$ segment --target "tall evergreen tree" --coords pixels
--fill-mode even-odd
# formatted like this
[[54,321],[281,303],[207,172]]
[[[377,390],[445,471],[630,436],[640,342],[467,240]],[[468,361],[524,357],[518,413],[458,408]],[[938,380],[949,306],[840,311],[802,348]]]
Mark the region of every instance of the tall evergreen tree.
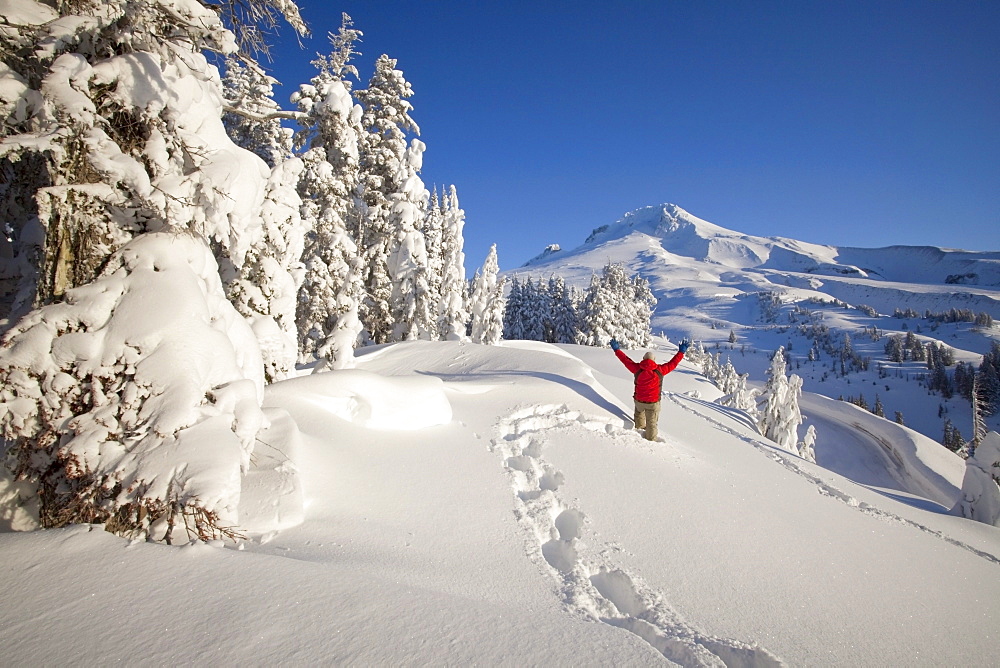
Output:
[[537,341],[544,341],[544,323],[546,315],[546,294],[539,288],[540,284],[533,282],[529,276],[522,284],[522,339]]
[[983,393],[981,390],[978,374],[974,374],[973,378],[971,394],[972,432],[972,438],[969,445],[970,453],[974,455],[976,449],[986,435],[988,430],[985,422],[986,410],[985,402],[981,400]]
[[980,394],[980,400],[984,414],[988,416],[996,414],[1000,409],[1000,342],[993,341],[990,350],[985,354],[979,368],[979,377],[978,381]]
[[305,276],[300,289],[296,318],[299,330],[299,354],[304,361],[317,356],[327,368],[347,368],[354,365],[354,350],[360,331],[359,309],[364,298],[363,265],[351,228],[356,231],[361,209],[354,195],[360,178],[358,144],[362,133],[360,122],[361,110],[350,97],[351,79],[358,73],[350,61],[355,53],[354,45],[362,33],[352,28],[351,18],[344,14],[339,32],[331,37],[332,53],[312,61],[318,72],[308,85],[303,85],[293,98],[301,112],[300,129],[295,142],[306,149],[302,157],[305,168],[299,183],[299,191],[304,203],[303,216],[308,227],[304,253]]
[[465,336],[465,326],[469,319],[469,315],[466,293],[464,242],[463,230],[465,222],[465,212],[460,208],[456,188],[452,184],[447,195],[447,204],[443,211],[440,259],[441,264],[440,299],[438,322],[439,338],[446,340],[459,340]]
[[[446,224],[447,204],[439,195],[436,185],[430,192],[426,212],[417,228],[423,236],[427,255],[428,286],[432,297],[437,305],[440,314],[440,306],[444,268],[444,228]],[[439,331],[434,338],[442,338]]]
[[552,311],[551,316],[554,343],[575,343],[578,330],[576,307],[573,300],[573,293],[567,287],[563,278],[558,275],[554,275],[549,278],[548,289]]
[[[405,266],[407,257],[419,251],[410,232],[420,216],[414,214],[413,206],[419,206],[415,192],[423,188],[403,181],[417,170],[407,163],[407,137],[409,132],[419,134],[419,128],[410,116],[412,88],[396,65],[396,60],[383,55],[378,58],[368,88],[357,92],[357,97],[364,109],[361,122],[364,129],[360,143],[360,194],[364,202],[364,215],[360,221],[357,239],[364,258],[366,295],[362,310],[362,321],[366,329],[368,339],[375,343],[385,343],[392,339],[399,310],[402,291],[411,292],[418,288],[415,273],[419,271],[418,266]],[[389,254],[395,252],[397,269],[411,279],[405,288],[394,288],[389,266]],[[423,152],[415,150],[409,154],[410,159],[418,158]]]
[[509,340],[519,340],[525,338],[523,325],[525,304],[523,286],[517,274],[512,277],[510,290],[507,296],[503,322],[503,338]]
[[269,383],[293,376],[298,350],[298,333],[296,315],[298,289],[301,278],[305,228],[301,218],[301,201],[295,189],[304,167],[301,160],[291,159],[280,163],[272,169],[261,213],[263,236],[251,246],[242,265],[236,268],[223,259],[220,263],[227,295],[236,308],[252,326],[261,348],[265,378]]
[[616,304],[613,296],[603,283],[598,275],[594,273],[581,305],[579,338],[577,342],[583,345],[600,346],[607,345],[612,338],[616,338],[615,308]]
[[432,289],[426,243],[419,227],[425,217],[429,195],[417,174],[421,168],[425,144],[414,138],[404,154],[397,176],[401,188],[390,195],[390,229],[395,231],[390,237],[388,261],[388,275],[392,285],[390,294],[391,340],[396,341],[437,338],[439,298]]

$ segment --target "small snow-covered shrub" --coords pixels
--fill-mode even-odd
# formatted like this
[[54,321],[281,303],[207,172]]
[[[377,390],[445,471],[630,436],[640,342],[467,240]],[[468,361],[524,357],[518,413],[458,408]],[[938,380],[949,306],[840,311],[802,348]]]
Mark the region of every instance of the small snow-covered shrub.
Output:
[[158,233],[137,237],[111,256],[99,279],[68,291],[65,301],[32,311],[0,339],[0,434],[7,442],[7,464],[18,479],[37,485],[41,525],[52,528],[75,522],[105,523],[109,532],[169,542],[234,536],[242,470],[247,469],[256,434],[265,420],[259,408],[263,390],[263,369],[260,352],[249,326],[226,299],[213,255],[203,239],[191,234]]
[[984,438],[981,444],[976,448],[975,453],[966,460],[966,470],[960,497],[952,511],[953,514],[995,526],[1000,527],[1000,433],[990,432]]

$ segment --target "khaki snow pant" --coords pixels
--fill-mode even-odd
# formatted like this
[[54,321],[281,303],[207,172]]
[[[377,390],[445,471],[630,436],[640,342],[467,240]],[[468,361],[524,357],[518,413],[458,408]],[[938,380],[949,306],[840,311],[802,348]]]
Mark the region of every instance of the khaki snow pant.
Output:
[[656,440],[658,432],[658,424],[660,413],[660,402],[648,403],[637,401],[634,401],[635,406],[634,419],[636,429],[644,430],[644,438],[651,441]]

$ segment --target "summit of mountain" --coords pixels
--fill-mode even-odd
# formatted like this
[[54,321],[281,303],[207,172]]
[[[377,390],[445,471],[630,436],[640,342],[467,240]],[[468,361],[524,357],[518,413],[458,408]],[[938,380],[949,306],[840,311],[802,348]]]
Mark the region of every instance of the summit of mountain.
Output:
[[[818,276],[863,278],[879,281],[930,284],[1000,286],[1000,252],[959,250],[928,246],[895,245],[883,248],[845,247],[817,244],[777,236],[765,237],[743,234],[699,218],[675,204],[668,203],[635,209],[614,223],[595,228],[581,245],[565,252],[551,246],[540,255],[528,261],[523,267],[532,271],[559,266],[564,263],[587,264],[586,257],[604,254],[634,242],[685,260],[733,270],[757,269],[766,271],[789,272]],[[618,249],[610,254],[621,255]]]

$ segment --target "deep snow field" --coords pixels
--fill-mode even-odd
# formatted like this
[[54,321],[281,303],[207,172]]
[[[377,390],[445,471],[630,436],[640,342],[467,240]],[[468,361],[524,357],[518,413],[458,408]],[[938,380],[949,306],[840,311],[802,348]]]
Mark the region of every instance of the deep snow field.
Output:
[[[0,535],[1,633],[5,665],[210,664],[241,665],[775,665],[995,665],[1000,623],[1000,529],[947,515],[962,482],[964,462],[932,440],[850,405],[811,394],[803,397],[803,411],[818,430],[817,466],[764,442],[742,415],[711,403],[720,393],[686,361],[666,379],[659,442],[646,442],[631,427],[631,377],[608,350],[512,341],[495,347],[438,341],[361,349],[358,369],[306,375],[269,386],[265,402],[272,426],[260,435],[239,508],[247,539],[239,544],[174,547],[123,540],[92,526]],[[663,360],[674,347],[659,340]]]

